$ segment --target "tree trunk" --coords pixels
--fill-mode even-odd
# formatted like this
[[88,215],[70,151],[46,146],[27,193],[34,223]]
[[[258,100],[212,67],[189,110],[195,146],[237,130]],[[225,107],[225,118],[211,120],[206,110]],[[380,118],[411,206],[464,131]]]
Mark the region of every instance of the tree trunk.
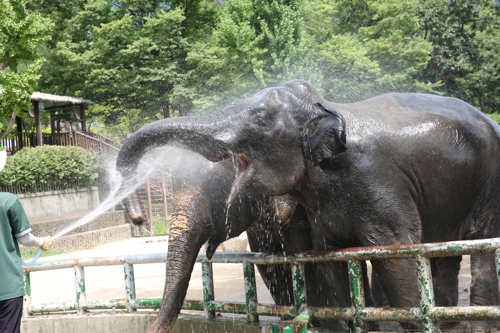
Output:
[[16,116],[15,113],[12,113],[11,119],[7,128],[4,132],[0,134],[0,140],[3,140],[6,136],[6,135],[10,133],[16,120]]

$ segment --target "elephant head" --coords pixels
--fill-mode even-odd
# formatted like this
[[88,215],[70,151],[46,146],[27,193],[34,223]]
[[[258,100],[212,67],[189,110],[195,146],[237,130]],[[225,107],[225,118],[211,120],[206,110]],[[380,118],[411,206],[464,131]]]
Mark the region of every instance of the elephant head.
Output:
[[[327,103],[309,82],[294,80],[281,87],[267,88],[248,99],[236,103],[214,114],[203,116],[171,118],[158,121],[145,126],[129,137],[124,143],[117,160],[117,169],[126,180],[134,175],[140,159],[146,152],[158,146],[171,145],[188,149],[198,153],[213,162],[233,157],[237,159],[239,167],[228,197],[228,203],[232,202],[240,191],[253,198],[261,198],[263,193],[271,196],[280,195],[293,192],[305,173],[307,159],[317,166],[345,149],[345,124],[342,116],[333,109],[326,107]],[[128,198],[127,208],[134,222],[141,223],[143,219],[136,199],[132,196]]]

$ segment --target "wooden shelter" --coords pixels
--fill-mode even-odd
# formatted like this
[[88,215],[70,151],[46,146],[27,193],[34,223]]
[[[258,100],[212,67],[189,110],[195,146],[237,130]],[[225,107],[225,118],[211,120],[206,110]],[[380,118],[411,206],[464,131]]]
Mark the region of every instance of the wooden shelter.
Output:
[[[86,133],[86,127],[85,106],[94,104],[92,101],[84,99],[66,96],[62,96],[38,92],[34,92],[31,96],[32,108],[29,112],[30,116],[35,118],[36,134],[36,146],[42,146],[43,144],[40,116],[40,112],[70,107],[78,121],[80,121],[82,131]],[[22,123],[20,118],[17,118],[17,132],[22,133]],[[55,132],[54,128],[54,124],[51,118],[51,124],[52,132]],[[48,107],[43,106],[45,102],[51,103],[52,105]]]

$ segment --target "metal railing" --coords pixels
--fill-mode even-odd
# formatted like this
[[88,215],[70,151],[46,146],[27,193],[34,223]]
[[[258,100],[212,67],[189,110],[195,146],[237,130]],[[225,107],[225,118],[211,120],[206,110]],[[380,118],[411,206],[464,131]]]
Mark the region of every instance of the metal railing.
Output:
[[[223,312],[246,314],[249,322],[257,322],[259,315],[276,316],[295,318],[292,325],[294,332],[307,332],[307,324],[312,318],[346,320],[353,321],[356,332],[367,332],[366,321],[399,321],[403,322],[420,321],[423,325],[424,332],[437,332],[436,323],[442,321],[485,320],[500,320],[500,306],[435,307],[430,262],[430,258],[465,255],[496,254],[496,271],[500,273],[500,238],[482,240],[375,247],[344,249],[339,251],[307,252],[282,255],[243,252],[235,253],[216,253],[209,262],[203,253],[198,256],[197,261],[202,263],[202,274],[204,299],[199,301],[185,301],[182,309],[199,310],[204,311],[207,318],[215,318],[215,312]],[[160,308],[161,299],[138,299],[135,294],[134,265],[138,264],[166,262],[166,253],[149,254],[95,258],[86,258],[44,262],[25,268],[25,314],[73,310],[81,314],[86,310],[99,309],[125,309],[129,312],[144,308]],[[416,260],[420,308],[378,308],[365,306],[361,261],[381,259],[412,259]],[[338,261],[347,261],[352,305],[347,308],[334,307],[322,308],[307,306],[304,276],[304,262],[313,262]],[[292,264],[292,268],[295,302],[295,306],[283,306],[259,304],[257,299],[254,264],[285,264]],[[72,267],[75,271],[76,301],[54,304],[40,304],[32,303],[30,277],[32,272]],[[84,267],[123,265],[125,280],[125,299],[99,300],[86,300],[85,290]],[[246,303],[227,303],[215,300],[213,284],[212,263],[242,263],[243,267],[246,297]],[[272,325],[266,331],[276,332],[281,331]],[[291,332],[288,327],[282,328],[281,332]]]
[[[86,149],[91,149],[100,152],[106,153],[111,152],[117,153],[121,147],[121,143],[91,132],[85,132],[71,131],[73,132],[53,133],[49,134],[45,133],[42,134],[42,141],[44,145],[71,146],[79,146]],[[37,147],[36,133],[24,132],[10,132],[0,143],[9,152],[13,154],[25,147]]]

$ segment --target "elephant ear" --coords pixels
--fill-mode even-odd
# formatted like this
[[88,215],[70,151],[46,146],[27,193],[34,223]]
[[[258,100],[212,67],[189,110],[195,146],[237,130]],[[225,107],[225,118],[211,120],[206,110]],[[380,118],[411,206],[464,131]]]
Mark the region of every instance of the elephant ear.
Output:
[[318,165],[322,162],[331,158],[347,150],[346,143],[345,122],[343,118],[337,111],[325,108],[321,103],[315,103],[315,117],[308,122],[305,128],[303,136],[303,144],[305,157],[312,161],[313,165]]

